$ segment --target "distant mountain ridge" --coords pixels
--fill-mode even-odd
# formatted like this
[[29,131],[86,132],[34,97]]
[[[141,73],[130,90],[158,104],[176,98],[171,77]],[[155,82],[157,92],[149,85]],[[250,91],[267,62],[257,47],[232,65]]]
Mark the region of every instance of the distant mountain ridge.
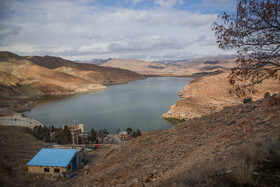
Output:
[[85,63],[97,65],[101,65],[110,60],[112,60],[112,58],[109,58],[104,60],[102,59],[94,59],[86,61],[81,61],[77,60],[76,62],[81,63]]
[[234,62],[236,59],[236,55],[222,55],[218,56],[210,56],[198,58],[177,60],[148,61],[131,59],[111,59],[111,58],[104,60],[98,59],[94,59],[90,61],[83,61],[87,63],[92,63],[100,66],[107,67],[111,67],[125,69],[136,72],[143,75],[148,75],[171,76],[194,76],[211,74],[215,74],[218,72],[222,72],[226,71],[235,66]]

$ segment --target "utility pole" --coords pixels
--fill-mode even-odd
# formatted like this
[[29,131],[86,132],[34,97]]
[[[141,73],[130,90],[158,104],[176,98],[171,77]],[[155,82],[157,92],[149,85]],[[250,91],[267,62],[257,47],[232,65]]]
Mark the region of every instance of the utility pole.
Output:
[[72,129],[72,141],[73,147],[75,144],[75,139],[74,128],[76,124],[76,121],[74,121],[74,125]]

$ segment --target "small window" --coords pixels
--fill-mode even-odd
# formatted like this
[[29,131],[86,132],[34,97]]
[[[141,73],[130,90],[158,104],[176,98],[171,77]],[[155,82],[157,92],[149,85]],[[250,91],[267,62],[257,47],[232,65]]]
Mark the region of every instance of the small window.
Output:
[[60,169],[56,168],[54,170],[55,173],[60,173]]
[[71,165],[69,165],[68,168],[69,171],[71,169]]
[[50,172],[50,169],[48,168],[44,168],[44,172]]

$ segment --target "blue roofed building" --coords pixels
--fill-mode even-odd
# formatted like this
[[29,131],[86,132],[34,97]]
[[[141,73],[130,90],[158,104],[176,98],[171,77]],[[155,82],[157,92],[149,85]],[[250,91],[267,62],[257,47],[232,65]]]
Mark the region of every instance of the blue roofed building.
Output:
[[78,149],[60,149],[46,148],[42,148],[32,159],[27,165],[28,165],[28,171],[30,172],[43,173],[54,173],[61,174],[66,173],[70,171],[72,171],[81,164],[81,154],[80,156],[77,150]]

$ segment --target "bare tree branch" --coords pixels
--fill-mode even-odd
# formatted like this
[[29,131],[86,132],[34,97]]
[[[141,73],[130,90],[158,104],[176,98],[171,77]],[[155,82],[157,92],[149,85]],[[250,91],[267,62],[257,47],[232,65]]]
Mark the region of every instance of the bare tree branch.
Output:
[[221,49],[236,49],[239,57],[236,61],[237,67],[233,69],[228,78],[230,83],[237,87],[238,90],[242,92],[242,89],[248,87],[252,88],[255,84],[259,84],[266,79],[272,78],[280,80],[279,74],[280,66],[280,22],[279,24],[280,16],[279,14],[280,10],[280,0],[238,0],[235,16],[225,13],[219,16],[223,19],[223,24],[213,23],[212,30],[214,30],[217,38],[217,43]]

